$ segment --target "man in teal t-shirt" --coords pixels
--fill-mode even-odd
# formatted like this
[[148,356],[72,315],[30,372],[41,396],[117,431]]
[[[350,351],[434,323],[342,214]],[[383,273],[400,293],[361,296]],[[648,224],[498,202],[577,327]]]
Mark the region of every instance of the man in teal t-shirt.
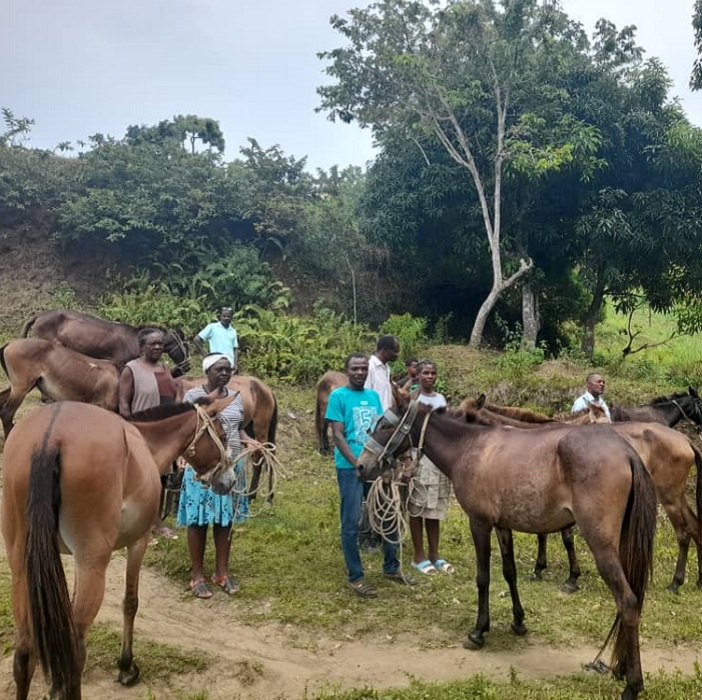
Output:
[[[345,369],[348,379],[348,385],[334,390],[330,395],[325,417],[331,424],[335,445],[335,464],[340,497],[341,543],[348,574],[348,585],[358,595],[365,598],[376,597],[375,590],[364,582],[358,542],[358,534],[363,498],[363,485],[356,475],[356,461],[376,420],[382,415],[380,397],[376,391],[364,388],[368,372],[368,358],[362,353],[353,353],[346,358]],[[383,570],[386,578],[413,586],[414,581],[402,573],[397,555],[398,546],[383,540],[384,559]]]
[[238,337],[236,331],[231,325],[233,315],[231,307],[221,307],[218,321],[209,324],[194,337],[194,342],[199,352],[204,356],[206,353],[203,345],[203,341],[207,341],[209,346],[209,353],[220,353],[228,356],[232,364],[233,371],[236,372],[238,368],[237,356],[238,346]]

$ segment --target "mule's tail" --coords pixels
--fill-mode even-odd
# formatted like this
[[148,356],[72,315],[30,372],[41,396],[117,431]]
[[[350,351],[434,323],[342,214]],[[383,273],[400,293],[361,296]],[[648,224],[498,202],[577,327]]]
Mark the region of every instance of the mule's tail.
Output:
[[[700,526],[702,528],[702,509],[702,456],[698,450],[693,445],[696,473],[696,503],[697,515]],[[702,540],[702,532],[700,532],[700,537]]]
[[37,319],[39,315],[38,313],[32,316],[31,318],[26,321],[22,329],[21,333],[21,337],[28,337],[30,331]]
[[[622,525],[620,544],[620,558],[624,574],[637,600],[636,612],[641,613],[648,584],[652,576],[653,549],[656,524],[657,504],[655,489],[651,478],[637,454],[630,455],[630,464],[632,475],[632,485]],[[612,670],[616,676],[622,669],[621,664],[627,665],[627,642],[620,616],[617,616],[613,629],[615,635],[612,659]]]
[[275,445],[277,429],[278,415],[278,406],[276,397],[272,394],[273,402],[273,410],[269,425],[267,439],[268,442]]
[[51,678],[53,688],[57,696],[68,698],[80,698],[80,681],[81,671],[79,667],[76,638],[69,592],[59,552],[58,535],[58,520],[61,501],[60,479],[61,465],[60,450],[55,447],[47,447],[45,442],[43,447],[36,450],[32,457],[26,512],[27,529],[25,559],[28,595],[28,605],[34,641],[38,658],[45,674]]
[[2,366],[3,370],[9,379],[9,376],[4,356],[5,350],[9,342],[9,341],[0,346],[0,365]]

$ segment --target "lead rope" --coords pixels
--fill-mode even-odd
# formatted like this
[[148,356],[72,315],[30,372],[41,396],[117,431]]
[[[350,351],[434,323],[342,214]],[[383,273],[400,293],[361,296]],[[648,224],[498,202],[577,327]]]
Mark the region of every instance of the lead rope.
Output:
[[[371,529],[379,534],[386,541],[391,544],[398,545],[398,559],[400,563],[399,573],[402,573],[403,543],[407,536],[409,525],[403,514],[408,510],[408,495],[403,499],[401,492],[401,482],[393,478],[386,482],[381,474],[372,482],[366,499],[369,522]],[[426,432],[431,412],[424,417],[418,446],[412,459],[412,468],[421,459]],[[402,428],[411,426],[411,422],[403,420],[388,444],[392,441],[398,431]],[[420,484],[414,485],[414,480],[410,479],[407,490],[408,494]],[[382,453],[381,457],[386,457],[387,447]],[[412,415],[416,415],[416,405]]]

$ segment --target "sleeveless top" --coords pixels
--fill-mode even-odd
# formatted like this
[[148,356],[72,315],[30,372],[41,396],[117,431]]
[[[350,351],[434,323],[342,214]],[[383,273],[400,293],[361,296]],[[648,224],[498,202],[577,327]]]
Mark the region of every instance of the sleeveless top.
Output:
[[129,367],[133,377],[134,389],[131,404],[131,413],[135,413],[166,403],[175,402],[176,387],[169,371],[165,366],[160,365],[163,371],[156,373],[145,367],[139,358],[127,363],[125,367]]

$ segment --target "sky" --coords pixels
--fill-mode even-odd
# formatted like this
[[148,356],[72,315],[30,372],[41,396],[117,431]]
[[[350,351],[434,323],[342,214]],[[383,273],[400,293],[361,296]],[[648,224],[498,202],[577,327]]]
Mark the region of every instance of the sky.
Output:
[[[28,146],[53,149],[60,141],[78,142],[97,132],[121,138],[130,124],[154,124],[178,114],[193,114],[218,120],[227,142],[225,158],[232,161],[251,136],[265,149],[278,144],[286,155],[306,159],[309,170],[350,165],[365,166],[373,156],[371,133],[354,125],[329,122],[325,115],[314,111],[320,102],[315,88],[326,81],[324,64],[315,54],[343,45],[343,37],[332,29],[328,19],[353,7],[366,7],[371,0],[59,0],[3,0],[0,44],[0,106],[36,121]],[[634,23],[638,28],[638,42],[649,56],[658,56],[667,67],[674,82],[673,93],[679,96],[692,122],[702,125],[702,93],[691,93],[687,86],[695,54],[691,22],[693,0],[562,0],[563,9],[591,32],[597,19],[604,16],[620,27]]]

